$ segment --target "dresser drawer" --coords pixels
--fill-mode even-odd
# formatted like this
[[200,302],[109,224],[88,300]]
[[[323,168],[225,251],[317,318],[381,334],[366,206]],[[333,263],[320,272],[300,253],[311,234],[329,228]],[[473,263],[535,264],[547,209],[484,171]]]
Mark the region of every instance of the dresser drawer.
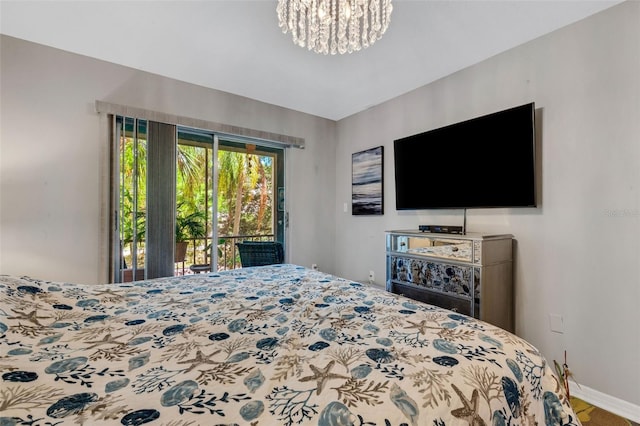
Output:
[[478,317],[479,310],[477,306],[473,313],[471,310],[471,305],[468,300],[462,299],[433,291],[427,292],[415,286],[410,284],[392,283],[392,287],[391,291],[396,294],[399,294],[412,299],[454,311],[465,315]]
[[471,300],[473,293],[473,267],[430,261],[429,260],[398,256],[391,256],[391,279],[394,281],[399,281],[413,284],[417,286],[460,297]]

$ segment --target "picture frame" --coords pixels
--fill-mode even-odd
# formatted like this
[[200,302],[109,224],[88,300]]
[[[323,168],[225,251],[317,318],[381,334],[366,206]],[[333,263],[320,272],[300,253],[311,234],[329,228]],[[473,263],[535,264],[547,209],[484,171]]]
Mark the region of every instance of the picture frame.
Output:
[[383,194],[383,180],[384,176],[383,172],[384,146],[380,146],[357,152],[352,154],[352,215],[383,215],[384,211]]

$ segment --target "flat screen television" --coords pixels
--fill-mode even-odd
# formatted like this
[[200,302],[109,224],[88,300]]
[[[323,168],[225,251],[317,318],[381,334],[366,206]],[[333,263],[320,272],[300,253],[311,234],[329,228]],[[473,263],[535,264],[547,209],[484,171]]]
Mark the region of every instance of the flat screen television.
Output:
[[394,140],[395,189],[397,210],[470,208],[536,207],[535,168],[535,106],[533,102],[400,139]]

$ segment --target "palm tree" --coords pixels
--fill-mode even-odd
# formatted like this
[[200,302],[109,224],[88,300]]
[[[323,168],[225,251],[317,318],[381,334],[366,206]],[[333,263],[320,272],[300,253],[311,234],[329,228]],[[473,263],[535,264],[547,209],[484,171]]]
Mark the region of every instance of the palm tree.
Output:
[[259,233],[261,230],[267,206],[268,200],[268,183],[263,162],[258,160],[258,170],[259,178],[261,183],[260,188],[260,192],[258,213],[257,222],[257,232]]
[[[217,199],[220,236],[229,235],[258,234],[270,230],[272,199],[271,177],[272,169],[271,157],[253,153],[249,144],[248,151],[243,152],[220,149],[218,153],[218,170],[219,174]],[[212,185],[212,179],[210,173],[212,147],[197,144],[190,145],[188,141],[181,141],[178,145],[176,161],[176,221],[184,217],[194,217],[203,218],[205,225],[205,232],[198,232],[198,239],[204,239],[210,234],[209,221]],[[134,233],[133,224],[137,223],[135,231],[137,243],[144,243],[146,200],[146,140],[138,138],[137,151],[131,139],[123,139],[120,161],[122,166],[121,181],[121,224],[124,231],[123,243],[132,243]],[[136,168],[139,179],[134,183],[132,177]],[[135,251],[138,247],[131,247],[131,253]],[[181,239],[177,233],[176,242]]]
[[269,210],[270,193],[269,182],[270,166],[268,173],[265,169],[265,164],[267,157],[255,154],[248,154],[231,151],[221,151],[219,153],[218,208],[221,213],[227,217],[227,226],[221,227],[234,235],[247,234],[259,234],[271,218],[268,214]]
[[[178,205],[183,204],[187,201],[193,200],[202,183],[202,179],[205,160],[206,150],[201,148],[192,146],[179,144],[177,154],[177,168],[178,172],[177,189],[177,195],[183,199],[178,202]],[[192,208],[194,203],[188,203]]]
[[[129,137],[121,137],[120,142],[121,161],[120,166],[120,210],[121,218],[120,222],[121,234],[120,238],[123,245],[130,245],[129,250],[132,257],[137,253],[139,245],[144,241],[145,228],[146,190],[146,140],[138,138],[138,143],[134,145],[134,140]],[[139,258],[137,264],[142,265],[145,258]],[[124,257],[120,264],[126,264]],[[132,258],[129,259],[128,264],[132,265]],[[136,245],[133,245],[135,239]]]
[[227,217],[233,217],[231,231],[233,235],[239,235],[240,229],[240,223],[242,208],[242,200],[244,192],[245,166],[245,155],[236,152],[220,150],[218,154],[219,169],[218,186],[218,207],[220,212],[226,213]]

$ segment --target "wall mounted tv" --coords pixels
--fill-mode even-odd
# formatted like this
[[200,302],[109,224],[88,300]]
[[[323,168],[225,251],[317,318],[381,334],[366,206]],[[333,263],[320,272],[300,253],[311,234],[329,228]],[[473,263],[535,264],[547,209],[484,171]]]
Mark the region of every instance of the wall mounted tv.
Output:
[[396,210],[465,208],[536,207],[535,170],[535,133],[534,102],[498,112],[395,140],[394,147]]

